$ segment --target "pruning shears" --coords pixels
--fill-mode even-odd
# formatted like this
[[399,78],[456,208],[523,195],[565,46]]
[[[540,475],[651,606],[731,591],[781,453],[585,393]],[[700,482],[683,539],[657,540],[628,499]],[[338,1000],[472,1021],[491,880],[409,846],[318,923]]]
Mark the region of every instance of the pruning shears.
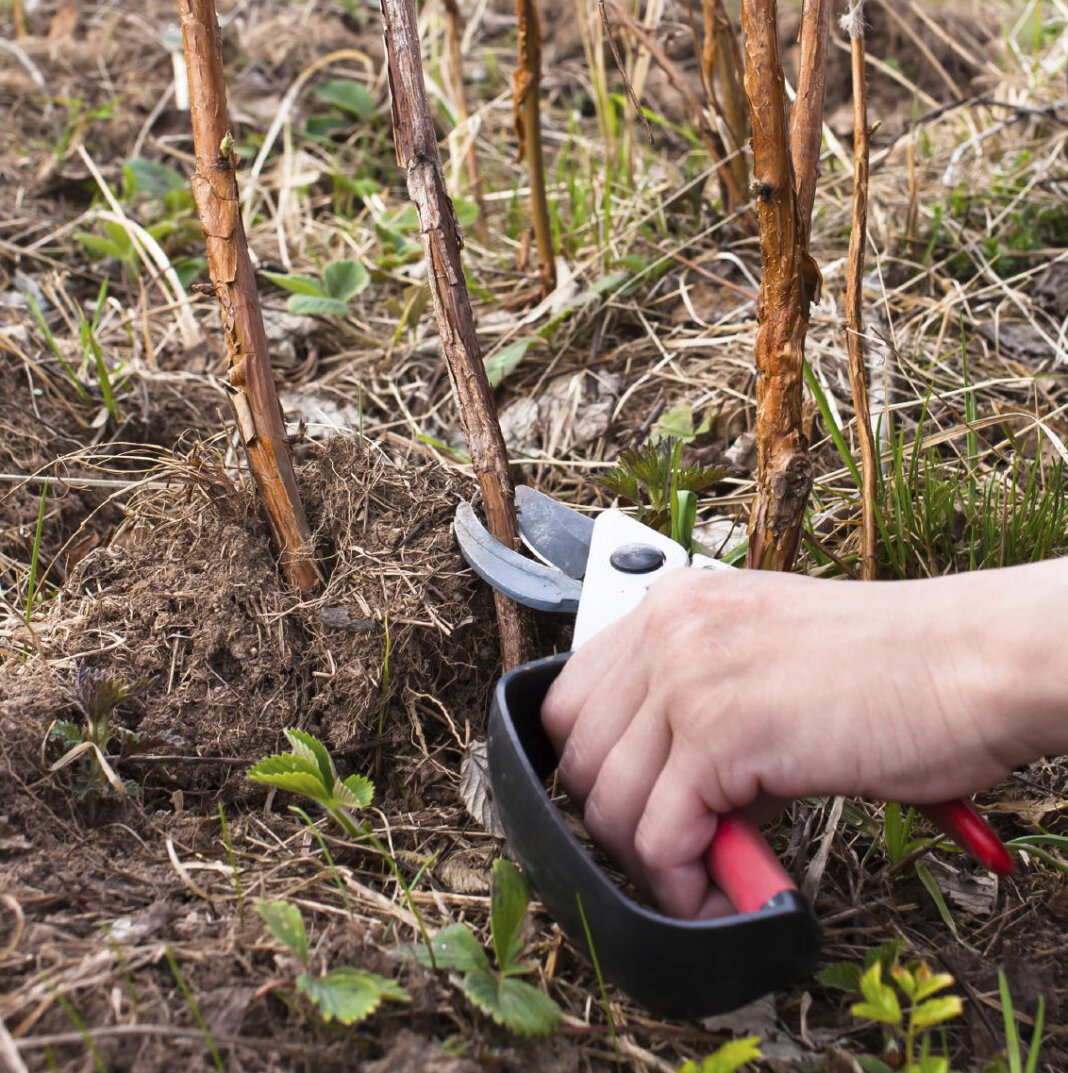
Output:
[[[510,844],[549,913],[603,974],[657,1015],[695,1018],[725,1012],[808,977],[816,967],[821,933],[809,905],[751,820],[741,811],[722,816],[704,859],[710,876],[735,908],[734,915],[694,922],[667,917],[632,900],[601,869],[568,828],[545,788],[558,760],[540,722],[541,703],[571,652],[527,663],[503,675],[495,691],[488,730],[489,770],[495,801]],[[530,559],[501,544],[484,528],[469,503],[459,503],[453,528],[463,556],[479,576],[498,591],[533,609],[576,614],[572,651],[637,606],[650,586],[669,570],[682,567],[729,570],[733,567],[701,554],[689,555],[680,544],[617,510],[604,510],[595,520],[525,485],[515,491],[521,540],[539,559]],[[1012,872],[1012,860],[992,829],[971,805],[958,801],[921,809],[983,865],[1001,873]]]

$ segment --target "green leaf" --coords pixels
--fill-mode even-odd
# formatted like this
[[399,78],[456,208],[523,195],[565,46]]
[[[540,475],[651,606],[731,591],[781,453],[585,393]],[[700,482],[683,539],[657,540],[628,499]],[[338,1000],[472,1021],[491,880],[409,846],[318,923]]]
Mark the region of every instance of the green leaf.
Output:
[[911,1020],[914,1027],[920,1029],[927,1029],[960,1015],[963,1011],[963,1005],[961,1000],[958,996],[950,995],[930,999],[912,1008],[911,1013]]
[[494,861],[492,868],[492,888],[490,922],[493,946],[500,970],[506,972],[516,964],[523,944],[520,932],[520,928],[530,897],[529,885],[518,868],[512,862],[500,858]]
[[921,964],[915,969],[916,990],[913,998],[915,1002],[919,1002],[955,983],[954,978],[950,973],[933,973],[927,964]]
[[292,748],[294,755],[302,758],[315,766],[319,772],[325,789],[331,790],[337,778],[336,771],[332,758],[323,744],[314,736],[295,728],[285,728],[284,733]]
[[74,237],[88,254],[100,257],[110,257],[121,261],[129,258],[133,251],[131,246],[127,243],[119,245],[107,238],[84,232],[76,232]]
[[[371,804],[374,796],[374,785],[370,780],[359,774],[352,774],[341,783],[351,797],[351,801],[347,804],[339,801],[342,807],[355,809],[364,808]],[[340,787],[335,785],[335,795],[340,796]]]
[[249,769],[247,776],[250,780],[291,792],[302,794],[320,803],[327,801],[330,797],[329,788],[324,786],[318,766],[311,760],[289,754],[271,756],[259,762]]
[[692,406],[685,403],[664,411],[654,424],[653,433],[656,438],[673,437],[687,443],[708,432],[712,426],[712,417],[706,417],[699,426],[695,426]]
[[817,979],[823,986],[851,993],[859,993],[862,969],[860,965],[848,962],[838,962],[826,966],[817,973]]
[[361,119],[366,119],[375,113],[375,105],[373,97],[362,83],[345,79],[333,79],[325,82],[316,88],[314,95],[320,101],[334,106]]
[[873,1056],[857,1055],[854,1059],[859,1067],[867,1073],[894,1073],[890,1066],[881,1060]]
[[462,231],[472,227],[479,217],[480,211],[477,202],[465,199],[455,199],[454,204],[457,225]]
[[927,1055],[923,1055],[909,1067],[907,1073],[950,1073],[949,1057]]
[[440,969],[446,969],[464,972],[489,968],[489,960],[487,954],[470,929],[464,924],[455,924],[440,930],[430,939],[435,961],[431,962],[430,953],[424,948],[417,948],[415,954],[420,963],[429,966],[434,963]]
[[189,182],[181,173],[165,164],[139,157],[127,159],[123,167],[124,193],[128,197],[138,192],[160,198],[174,190],[188,190]]
[[314,1002],[325,1020],[336,1020],[345,1025],[351,1025],[368,1018],[386,998],[405,1002],[409,995],[392,980],[350,967],[340,967],[318,977],[306,972],[299,975],[296,981],[297,990]]
[[291,296],[287,303],[287,309],[296,314],[319,316],[344,316],[348,311],[347,303],[335,298],[327,297],[319,297],[301,294]]
[[699,1065],[690,1060],[681,1067],[678,1073],[735,1073],[749,1062],[761,1058],[760,1037],[752,1036],[725,1042],[712,1054],[703,1059]]
[[866,1001],[852,1005],[851,1010],[854,1017],[866,1019],[882,1023],[897,1025],[902,1022],[902,1015],[897,995],[893,988],[882,981],[882,963],[876,962],[861,976],[860,987]]
[[366,288],[371,280],[369,274],[361,262],[352,260],[335,260],[328,263],[323,270],[323,281],[327,293],[332,297],[346,302]]
[[519,1035],[549,1035],[561,1021],[561,1012],[554,1000],[530,984],[512,977],[501,978],[485,968],[468,972],[463,979],[463,990],[474,1004],[496,1021]]
[[916,874],[931,897],[941,918],[955,937],[958,933],[956,923],[940,889],[924,862],[918,861],[914,864]]
[[335,133],[350,130],[352,125],[351,121],[347,116],[335,111],[327,114],[307,117],[305,124],[305,133],[310,139],[321,138],[326,138]]
[[908,967],[898,964],[894,964],[890,969],[891,976],[902,992],[911,1000],[915,1000],[916,982],[915,977]]
[[697,505],[697,495],[691,491],[676,491],[672,497],[670,517],[671,521],[671,537],[689,552],[692,547],[693,532],[696,521]]
[[541,340],[537,337],[529,337],[512,342],[485,359],[485,366],[488,379],[491,387],[497,387],[502,382],[506,375],[515,369],[521,362],[530,348]]
[[277,273],[260,270],[259,274],[273,283],[295,295],[306,295],[322,297],[327,296],[322,284],[317,278],[308,275]]
[[257,900],[255,904],[257,910],[271,934],[299,958],[302,964],[306,964],[308,956],[307,935],[302,915],[298,907],[288,901],[275,901]]
[[77,724],[70,721],[55,721],[49,728],[47,734],[47,740],[57,742],[64,752],[83,742],[83,735],[82,728]]

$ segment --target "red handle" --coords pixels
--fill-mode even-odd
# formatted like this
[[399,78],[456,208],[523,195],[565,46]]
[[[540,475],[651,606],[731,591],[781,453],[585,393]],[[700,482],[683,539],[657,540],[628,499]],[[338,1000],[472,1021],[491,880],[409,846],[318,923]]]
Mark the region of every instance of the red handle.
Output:
[[956,800],[942,803],[917,806],[918,810],[956,842],[981,865],[998,874],[1008,875],[1014,872],[1014,861],[994,830],[970,802]]
[[[776,894],[796,890],[796,886],[754,824],[744,813],[736,811],[719,817],[716,832],[706,854],[706,866],[710,876],[739,913],[757,912]],[[978,863],[998,874],[1007,875],[1014,871],[1013,859],[992,828],[971,803],[957,800],[943,803],[917,806],[919,810],[970,854]]]
[[715,834],[706,853],[706,866],[711,878],[724,893],[739,913],[755,912],[760,909],[775,895],[798,889],[755,825],[744,813],[735,811],[719,817]]

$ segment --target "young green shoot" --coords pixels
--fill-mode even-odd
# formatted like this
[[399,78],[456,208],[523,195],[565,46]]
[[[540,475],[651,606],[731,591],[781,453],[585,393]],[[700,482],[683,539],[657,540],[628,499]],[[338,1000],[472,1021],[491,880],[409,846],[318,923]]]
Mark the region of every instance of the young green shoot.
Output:
[[551,997],[518,977],[530,974],[534,969],[521,961],[524,946],[521,929],[530,897],[529,887],[517,867],[506,860],[498,859],[493,864],[490,927],[496,969],[491,964],[489,956],[469,927],[463,924],[451,925],[434,934],[429,950],[419,949],[414,952],[420,963],[463,974],[460,986],[470,1001],[495,1021],[519,1035],[548,1035],[558,1026],[562,1016],[559,1008]]
[[172,975],[181,993],[200,1032],[218,1073],[226,1073],[226,1068],[210,1029],[205,1020],[197,1002],[183,975],[169,946],[164,949],[165,956]]
[[368,287],[371,275],[360,261],[343,259],[328,262],[323,270],[321,278],[308,275],[279,273],[260,271],[263,277],[291,293],[286,306],[293,314],[328,316],[343,316],[348,312],[350,301]]
[[46,477],[41,493],[29,568],[26,600],[25,621],[29,626],[39,593],[38,586],[38,577],[41,542],[50,482]]
[[598,483],[622,499],[638,506],[637,518],[640,522],[672,537],[690,553],[693,549],[693,530],[696,519],[696,494],[716,483],[727,474],[722,467],[684,466],[681,460],[683,440],[672,436],[647,442],[643,447],[622,452],[616,467],[598,478]]
[[904,943],[896,940],[868,952],[862,965],[846,962],[829,965],[818,973],[818,980],[825,986],[861,995],[862,1000],[851,1007],[853,1017],[882,1025],[884,1037],[884,1057],[865,1055],[856,1056],[856,1064],[867,1073],[951,1073],[944,1043],[935,1045],[933,1030],[964,1012],[959,996],[940,994],[955,982],[949,973],[935,973],[922,961],[901,962]]
[[746,1067],[751,1062],[764,1057],[760,1047],[760,1037],[751,1036],[728,1041],[723,1044],[714,1052],[699,1062],[687,1059],[676,1073],[736,1073]]
[[112,721],[112,716],[119,705],[143,692],[149,682],[147,678],[129,680],[113,676],[104,669],[90,667],[83,663],[78,668],[74,691],[74,699],[85,720],[84,725],[65,720],[53,720],[45,734],[45,744],[56,740],[64,750],[63,755],[48,768],[53,772],[63,769],[83,755],[89,754],[91,761],[89,777],[76,785],[76,791],[81,797],[99,791],[106,783],[120,798],[127,795],[127,787],[114,771],[104,754],[118,732]]
[[1004,1062],[994,1067],[993,1073],[1036,1073],[1038,1060],[1040,1055],[1045,1013],[1045,996],[1039,996],[1031,1039],[1026,1055],[1026,1061],[1023,1057],[1013,1004],[1006,975],[1000,967],[998,973],[999,993],[1001,998],[1003,1019],[1006,1042],[1006,1053]]
[[343,780],[338,776],[332,757],[320,741],[311,735],[290,727],[284,731],[293,751],[287,754],[277,754],[255,764],[248,772],[249,779],[271,787],[302,795],[320,804],[334,822],[351,838],[367,842],[381,855],[401,889],[405,903],[413,915],[424,941],[429,945],[430,939],[422,915],[412,897],[412,889],[431,862],[425,863],[411,884],[406,881],[394,858],[367,825],[359,825],[351,814],[352,810],[369,807],[374,795],[374,784],[362,775],[354,774]]
[[343,966],[321,973],[311,972],[307,932],[300,909],[290,902],[257,900],[256,908],[269,931],[299,962],[302,970],[289,983],[315,1006],[324,1021],[335,1021],[347,1027],[365,1020],[375,1012],[384,1000],[403,1002],[410,1000],[407,992],[396,981],[350,966]]

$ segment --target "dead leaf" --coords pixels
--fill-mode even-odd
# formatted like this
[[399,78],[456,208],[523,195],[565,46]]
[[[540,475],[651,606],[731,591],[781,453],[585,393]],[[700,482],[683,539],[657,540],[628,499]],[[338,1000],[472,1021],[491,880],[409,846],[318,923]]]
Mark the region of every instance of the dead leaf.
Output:
[[482,894],[490,891],[490,873],[488,862],[478,855],[455,853],[444,859],[435,870],[437,877],[446,888],[453,893],[474,894]]
[[466,808],[471,817],[491,834],[497,837],[505,837],[505,832],[496,809],[490,785],[486,741],[480,740],[470,743],[462,761],[461,772],[460,793]]
[[402,1030],[394,1040],[388,1051],[381,1059],[365,1066],[366,1073],[483,1073],[483,1065],[462,1056],[448,1054],[435,1044],[407,1030]]
[[769,994],[741,1008],[719,1016],[702,1019],[701,1024],[708,1032],[729,1032],[738,1037],[759,1036],[764,1057],[790,1063],[795,1068],[800,1068],[818,1056],[802,1046],[779,1024],[774,996]]
[[953,907],[971,915],[980,916],[989,916],[995,907],[998,891],[998,877],[992,873],[973,871],[940,858],[930,856],[924,861],[927,869],[949,902]]
[[589,443],[607,431],[622,383],[619,374],[582,372],[556,378],[538,395],[516,399],[501,411],[500,424],[506,442],[512,452],[564,456],[576,448]]
[[62,41],[74,37],[80,18],[80,4],[73,2],[62,3],[50,21],[47,39],[50,44],[54,45]]

